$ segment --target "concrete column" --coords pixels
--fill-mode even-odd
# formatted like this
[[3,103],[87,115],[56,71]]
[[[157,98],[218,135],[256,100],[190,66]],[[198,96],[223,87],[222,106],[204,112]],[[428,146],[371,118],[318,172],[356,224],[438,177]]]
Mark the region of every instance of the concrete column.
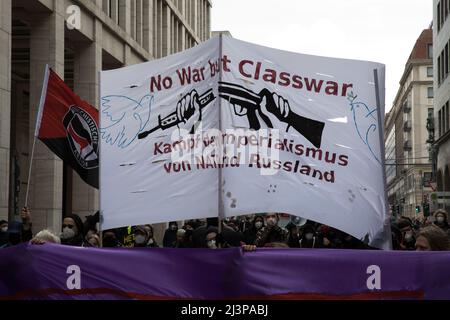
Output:
[[[30,145],[30,156],[36,122],[36,118],[40,99],[45,69],[47,63],[62,77],[64,76],[64,2],[54,0],[54,11],[50,14],[39,14],[33,15],[32,20],[30,43]],[[29,206],[32,210],[33,230],[37,232],[44,228],[49,228],[56,232],[60,232],[62,213],[62,194],[63,170],[62,161],[42,143],[37,139],[32,168],[32,174],[30,183]]]
[[9,185],[10,159],[10,136],[11,114],[11,41],[12,7],[11,0],[0,1],[0,219],[8,220]]
[[136,0],[136,40],[142,47],[143,45],[143,1],[141,0]]
[[163,3],[162,12],[162,55],[163,57],[171,54],[171,11],[168,5],[164,4]]
[[119,6],[118,1],[120,0],[111,0],[111,3],[109,15],[110,15],[111,19],[117,23],[118,23],[119,13]]
[[153,24],[154,26],[153,20],[155,16],[153,13],[157,9],[153,7],[154,0],[143,0],[143,22],[142,20],[143,26],[143,47],[150,53],[155,56],[153,44],[154,43],[153,36]]
[[[103,29],[102,24],[98,19],[94,23],[94,42],[82,42],[76,44],[76,48],[74,66],[74,91],[83,99],[97,108],[99,107],[99,77],[98,73],[102,68],[102,35]],[[88,215],[94,214],[99,208],[99,195],[98,190],[90,186],[83,181],[76,172],[73,173],[72,196],[72,211],[83,218]]]
[[119,0],[119,18],[118,23],[119,25],[126,33],[131,34],[131,5],[130,0]]

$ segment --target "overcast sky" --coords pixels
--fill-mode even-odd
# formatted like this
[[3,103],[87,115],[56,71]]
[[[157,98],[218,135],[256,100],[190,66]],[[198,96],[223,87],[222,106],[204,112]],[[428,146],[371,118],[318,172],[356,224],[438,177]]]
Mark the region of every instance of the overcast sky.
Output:
[[390,110],[399,86],[399,81],[403,73],[405,64],[418,37],[423,29],[428,28],[432,20],[432,0],[212,0],[212,23],[211,27],[212,31],[229,30],[234,38],[279,49],[309,54],[351,59],[368,60],[386,64],[386,111]]

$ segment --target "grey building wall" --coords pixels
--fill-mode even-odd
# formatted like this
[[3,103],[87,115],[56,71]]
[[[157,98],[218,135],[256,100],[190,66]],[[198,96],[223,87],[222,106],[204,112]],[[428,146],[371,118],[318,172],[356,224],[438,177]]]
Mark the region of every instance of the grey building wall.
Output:
[[[99,71],[130,65],[158,58],[184,50],[210,38],[210,12],[212,4],[210,0],[1,0],[0,5],[0,198],[0,219],[18,219],[18,213],[25,202],[25,193],[29,184],[28,206],[32,209],[33,230],[36,232],[44,228],[49,228],[59,233],[63,211],[75,212],[83,217],[98,211],[98,191],[87,185],[40,142],[36,142],[30,181],[27,180],[37,112],[44,74],[45,65],[49,64],[81,98],[98,107]],[[70,30],[65,21],[74,13],[67,9],[74,5],[80,9],[81,28]],[[165,226],[161,226],[154,231],[159,239]]]

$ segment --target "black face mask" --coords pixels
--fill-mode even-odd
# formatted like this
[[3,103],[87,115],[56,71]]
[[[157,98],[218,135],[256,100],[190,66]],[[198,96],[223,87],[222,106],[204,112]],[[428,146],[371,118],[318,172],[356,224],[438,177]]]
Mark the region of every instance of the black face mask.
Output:
[[118,242],[117,239],[110,237],[108,237],[103,239],[103,247],[116,247],[118,246]]

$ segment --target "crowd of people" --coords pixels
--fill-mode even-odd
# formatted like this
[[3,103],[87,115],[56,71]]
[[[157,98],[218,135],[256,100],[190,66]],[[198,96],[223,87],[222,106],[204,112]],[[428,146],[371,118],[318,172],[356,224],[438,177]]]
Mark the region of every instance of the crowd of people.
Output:
[[[20,215],[22,222],[0,220],[0,248],[4,248],[30,241],[34,244],[42,244],[49,242],[65,245],[84,247],[154,247],[177,248],[208,248],[213,249],[235,247],[242,247],[248,251],[252,251],[259,247],[310,248],[361,249],[376,249],[369,246],[367,241],[357,239],[346,233],[326,225],[307,220],[297,224],[294,219],[284,227],[280,226],[280,215],[276,213],[255,214],[226,219],[219,222],[219,218],[210,218],[202,220],[188,220],[181,226],[175,221],[169,223],[169,227],[165,231],[162,243],[158,244],[154,237],[153,227],[149,224],[137,226],[105,230],[100,235],[98,230],[99,212],[86,218],[84,222],[77,214],[68,214],[63,218],[61,234],[56,234],[48,230],[42,230],[33,236],[30,210],[24,207]],[[447,211],[440,209],[435,211],[433,215],[421,220],[417,219],[412,220],[404,216],[392,218],[391,223],[392,244],[394,250],[442,251],[450,250],[450,229]]]

